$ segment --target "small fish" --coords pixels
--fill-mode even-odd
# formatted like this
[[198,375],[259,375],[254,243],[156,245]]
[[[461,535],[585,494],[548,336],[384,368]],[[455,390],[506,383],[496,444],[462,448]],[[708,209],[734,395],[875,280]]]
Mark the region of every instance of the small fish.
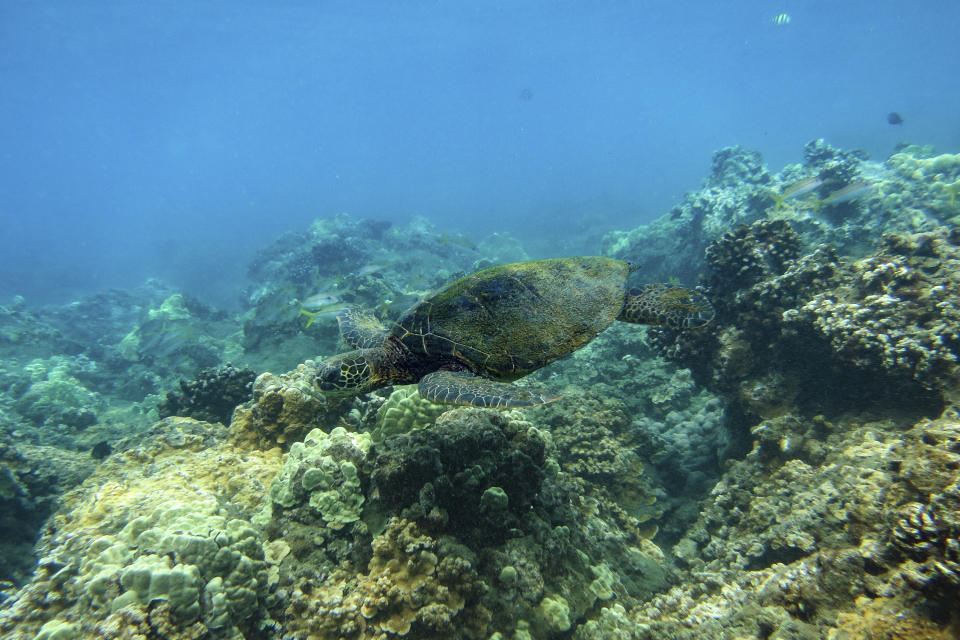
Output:
[[782,193],[780,197],[784,200],[793,198],[797,198],[807,194],[817,189],[823,184],[823,180],[817,176],[811,176],[795,183],[786,188]]
[[800,197],[808,194],[820,187],[823,183],[823,180],[817,176],[812,176],[794,183],[783,190],[783,192],[776,197],[775,211],[779,211],[782,207],[784,202],[787,200]]
[[381,272],[385,269],[384,265],[378,264],[367,264],[360,268],[356,273],[359,277],[364,277],[376,274]]
[[887,122],[891,125],[902,125],[904,121],[901,115],[897,112],[890,112],[887,116]]
[[864,196],[877,186],[873,183],[862,181],[856,181],[832,192],[824,199],[819,203],[821,207],[826,206],[832,206],[857,199]]
[[335,304],[341,302],[341,299],[334,293],[328,292],[319,292],[308,297],[301,303],[303,308],[309,310],[315,310],[319,308]]
[[772,18],[773,24],[777,26],[785,26],[791,23],[791,17],[786,13],[780,13]]
[[335,303],[322,307],[320,307],[312,311],[305,308],[299,309],[299,315],[307,316],[308,320],[304,328],[310,327],[316,318],[324,318],[335,317],[352,307],[348,304],[344,303]]
[[92,448],[90,452],[92,457],[97,460],[102,460],[112,453],[113,449],[109,442],[105,440],[97,442]]
[[444,232],[441,235],[440,246],[451,244],[455,244],[469,249],[476,250],[476,245],[467,238],[461,234],[457,234],[456,236],[451,236]]

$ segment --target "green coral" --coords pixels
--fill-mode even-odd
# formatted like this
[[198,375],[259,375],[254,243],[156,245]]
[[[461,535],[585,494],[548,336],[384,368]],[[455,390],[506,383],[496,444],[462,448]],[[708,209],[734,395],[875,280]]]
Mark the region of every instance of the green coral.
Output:
[[357,466],[369,451],[372,441],[369,435],[348,432],[341,427],[337,427],[328,434],[319,429],[312,430],[301,443],[293,443],[283,466],[277,475],[270,489],[270,496],[275,508],[300,510],[300,521],[318,517],[326,527],[337,531],[360,519],[364,502],[364,498]]
[[248,617],[257,611],[258,600],[264,596],[267,584],[263,548],[259,535],[246,521],[227,518],[219,513],[217,502],[213,497],[185,503],[173,503],[131,520],[118,534],[101,536],[91,544],[80,568],[83,590],[92,608],[113,611],[135,604],[145,605],[154,600],[167,600],[177,620],[185,624],[201,618],[209,629],[220,628]]
[[78,637],[76,626],[74,624],[57,619],[53,619],[43,625],[36,636],[36,640],[73,640]]
[[551,634],[555,633],[568,631],[571,627],[570,614],[570,607],[565,598],[558,595],[554,597],[547,596],[543,598],[537,610],[537,614],[542,624]]
[[195,339],[194,333],[188,322],[193,319],[186,305],[182,294],[174,294],[165,299],[158,308],[147,310],[146,319],[142,325],[134,327],[118,344],[118,349],[122,357],[133,362],[140,360],[143,355],[149,351],[151,356],[159,349],[164,353],[178,349],[182,342]]
[[600,600],[608,600],[613,597],[614,593],[613,586],[619,580],[610,567],[604,564],[589,567],[595,578],[589,586],[590,591]]
[[509,504],[509,496],[502,487],[493,486],[485,490],[481,496],[480,505],[481,510],[488,513],[499,512],[507,511]]
[[181,320],[187,320],[191,318],[190,312],[187,308],[182,294],[178,293],[170,296],[164,300],[158,308],[149,310],[148,317],[151,320],[159,319],[168,321]]
[[39,426],[63,425],[77,429],[82,429],[97,422],[97,412],[104,410],[107,404],[101,395],[86,388],[74,374],[92,373],[95,369],[95,364],[84,357],[70,358],[63,356],[55,356],[48,359],[34,359],[23,368],[29,379],[29,386],[13,404],[17,412]]
[[376,417],[376,426],[372,434],[375,441],[381,441],[393,435],[404,433],[429,426],[443,413],[451,407],[436,404],[420,397],[416,385],[398,387],[393,391],[385,403],[378,409]]
[[885,208],[899,213],[901,217],[913,217],[916,212],[922,218],[934,214],[943,222],[954,222],[960,215],[960,203],[957,196],[960,185],[960,154],[943,154],[931,157],[904,152],[890,156],[886,163],[897,175],[883,190]]

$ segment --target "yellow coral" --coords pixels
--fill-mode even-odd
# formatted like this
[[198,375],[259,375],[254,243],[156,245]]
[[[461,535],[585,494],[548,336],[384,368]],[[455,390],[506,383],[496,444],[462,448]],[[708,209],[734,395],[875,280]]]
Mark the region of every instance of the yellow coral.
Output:
[[958,637],[958,620],[954,620],[950,628],[943,628],[909,608],[889,598],[872,599],[862,596],[856,600],[856,612],[840,613],[838,617],[838,627],[830,630],[827,636],[828,640],[950,640]]
[[310,430],[319,425],[334,426],[339,416],[349,409],[349,403],[331,402],[313,390],[313,378],[316,372],[316,364],[310,359],[293,370],[284,374],[263,373],[254,381],[253,400],[237,408],[230,427],[231,437],[237,441],[255,449],[268,449],[278,445],[285,448],[302,439]]
[[288,610],[291,630],[319,640],[335,640],[346,637],[362,640],[377,640],[387,637],[408,635],[415,627],[418,638],[448,638],[455,627],[467,637],[484,638],[489,616],[477,605],[465,612],[466,600],[465,593],[473,589],[478,577],[466,559],[453,556],[440,559],[437,554],[437,541],[422,534],[414,523],[400,519],[392,519],[384,533],[372,540],[373,555],[366,574],[350,575],[344,572],[334,575],[319,589],[295,592]]
[[376,418],[376,426],[372,434],[375,441],[380,441],[392,435],[404,433],[429,426],[443,413],[451,407],[435,404],[425,399],[421,398],[416,385],[398,387],[393,391],[385,403],[379,408]]
[[[139,607],[153,600],[166,601],[177,626],[201,615],[206,628],[227,627],[256,612],[258,598],[267,586],[257,532],[244,520],[233,518],[243,512],[255,514],[263,508],[263,495],[280,463],[280,451],[242,452],[229,443],[214,441],[222,437],[224,428],[174,416],[156,425],[140,447],[110,457],[80,486],[62,497],[63,508],[52,518],[52,534],[46,542],[52,555],[74,566],[75,575],[66,583],[47,582],[51,608],[33,607],[28,621],[11,618],[20,632],[60,639],[69,630],[56,622],[55,614],[93,624],[113,612]],[[217,564],[229,556],[236,560],[232,568]],[[229,514],[221,508],[225,502],[234,508]],[[11,629],[0,622],[0,636]],[[76,637],[93,638],[85,629]]]

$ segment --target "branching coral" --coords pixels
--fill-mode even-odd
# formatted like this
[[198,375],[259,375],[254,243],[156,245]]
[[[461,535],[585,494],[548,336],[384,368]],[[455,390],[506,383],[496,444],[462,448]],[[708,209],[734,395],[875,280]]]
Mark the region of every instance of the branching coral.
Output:
[[250,399],[256,373],[248,367],[238,369],[228,363],[224,366],[202,370],[193,381],[179,381],[179,392],[168,392],[165,399],[157,406],[160,418],[176,415],[194,418],[200,420],[229,424],[234,408],[238,405]]

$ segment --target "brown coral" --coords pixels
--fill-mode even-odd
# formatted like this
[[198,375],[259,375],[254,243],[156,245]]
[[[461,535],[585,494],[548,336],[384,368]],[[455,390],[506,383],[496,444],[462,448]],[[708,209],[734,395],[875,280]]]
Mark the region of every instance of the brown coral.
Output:
[[309,430],[320,425],[334,425],[350,408],[350,402],[329,401],[323,396],[313,391],[313,376],[317,366],[310,359],[293,370],[284,374],[265,373],[258,376],[253,385],[253,400],[237,408],[230,429],[232,438],[262,451],[279,445],[285,449],[292,443],[301,440]]
[[845,268],[842,286],[820,293],[801,306],[791,320],[809,323],[828,340],[836,353],[861,368],[873,368],[914,380],[927,389],[945,394],[948,399],[957,399],[960,392],[960,308],[956,293],[960,288],[960,231],[941,228],[927,233],[886,236],[876,254]]
[[343,572],[336,573],[318,589],[311,589],[304,583],[298,584],[287,612],[287,630],[321,640],[345,638],[369,640],[408,635],[415,630],[417,638],[484,638],[489,615],[477,602],[485,589],[470,561],[457,555],[441,556],[437,541],[423,534],[413,522],[395,518],[388,523],[386,530],[373,541],[373,555],[366,573],[350,577]]
[[856,600],[856,611],[841,613],[838,617],[838,627],[830,630],[827,640],[950,640],[958,637],[960,630],[955,622],[947,627],[942,626],[919,615],[914,611],[904,607],[896,600],[884,598],[872,599],[861,597]]

